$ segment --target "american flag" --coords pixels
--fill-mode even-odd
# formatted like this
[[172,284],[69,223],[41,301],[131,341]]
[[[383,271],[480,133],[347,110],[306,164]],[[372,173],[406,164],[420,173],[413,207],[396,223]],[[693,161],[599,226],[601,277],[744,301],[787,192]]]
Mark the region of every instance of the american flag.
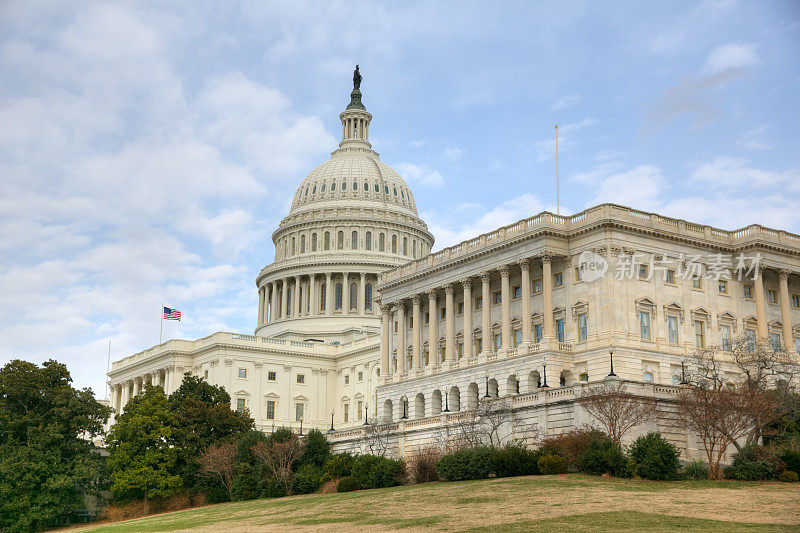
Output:
[[181,313],[179,310],[173,309],[167,307],[163,307],[163,319],[170,320],[174,320],[181,321]]

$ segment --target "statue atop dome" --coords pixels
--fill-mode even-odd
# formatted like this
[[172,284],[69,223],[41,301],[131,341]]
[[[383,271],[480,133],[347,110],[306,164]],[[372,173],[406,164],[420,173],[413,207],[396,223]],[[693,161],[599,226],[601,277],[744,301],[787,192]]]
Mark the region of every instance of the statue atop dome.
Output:
[[359,71],[359,65],[356,65],[354,72],[353,77],[354,90],[360,90],[360,86],[362,79],[362,77]]
[[366,109],[363,104],[361,100],[362,94],[361,96],[360,86],[362,79],[359,69],[359,65],[356,65],[353,75],[353,85],[354,87],[351,93],[351,100],[349,104],[346,109],[349,110],[355,109],[359,110],[366,111]]

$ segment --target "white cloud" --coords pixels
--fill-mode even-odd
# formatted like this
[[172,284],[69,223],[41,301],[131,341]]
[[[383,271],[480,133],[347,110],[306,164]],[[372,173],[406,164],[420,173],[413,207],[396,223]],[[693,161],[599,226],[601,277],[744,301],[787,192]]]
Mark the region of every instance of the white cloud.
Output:
[[444,151],[444,158],[453,161],[458,161],[463,157],[464,151],[462,148],[454,147],[446,147]]
[[732,185],[758,188],[767,187],[773,188],[779,185],[789,190],[800,190],[800,169],[792,168],[782,172],[778,172],[760,169],[750,166],[748,160],[744,158],[716,157],[712,161],[696,163],[691,175],[693,181],[700,182],[705,184],[728,187]]
[[571,95],[565,96],[555,102],[551,107],[552,110],[558,110],[567,108],[572,107],[576,105],[582,100],[582,96],[579,94],[575,94]]
[[642,165],[625,172],[611,174],[600,181],[595,191],[593,203],[616,203],[644,210],[657,210],[661,196],[665,189],[666,182],[660,169],[651,165]]
[[439,172],[431,169],[424,165],[417,165],[410,163],[403,162],[391,165],[408,183],[416,183],[430,187],[441,187],[444,183],[444,179]]
[[759,61],[756,52],[756,46],[752,43],[727,43],[716,48],[710,53],[705,63],[704,72],[714,74],[733,69],[748,69],[756,65]]
[[766,125],[762,125],[743,133],[736,142],[736,145],[747,150],[768,150],[773,148],[773,145],[763,140],[763,137],[768,128]]

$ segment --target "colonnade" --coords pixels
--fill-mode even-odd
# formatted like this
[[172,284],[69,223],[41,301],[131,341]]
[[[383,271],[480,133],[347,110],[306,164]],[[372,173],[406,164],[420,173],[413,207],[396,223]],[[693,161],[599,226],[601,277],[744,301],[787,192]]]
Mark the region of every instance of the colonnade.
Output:
[[[501,289],[500,353],[506,353],[512,345],[510,265],[503,265],[493,270],[486,271],[477,276],[469,276],[456,283],[449,283],[427,291],[428,335],[429,358],[434,359],[428,363],[442,365],[442,358],[438,349],[439,343],[440,311],[439,302],[444,292],[444,360],[453,362],[456,348],[456,322],[455,293],[459,288],[463,293],[464,309],[461,317],[463,328],[463,358],[481,357],[484,361],[493,350],[491,341],[492,327],[492,293],[491,280],[494,272],[499,273]],[[423,326],[422,315],[424,298],[419,294],[382,305],[381,376],[389,376],[394,374],[390,359],[392,344],[397,348],[397,372],[404,374],[424,367],[421,352]],[[543,319],[542,343],[552,342],[554,335],[552,262],[555,256],[545,254],[537,259],[542,266]],[[531,260],[525,259],[516,263],[521,272],[521,314],[525,319],[521,320],[522,346],[532,345],[531,302],[532,289],[530,272]],[[473,311],[481,314],[481,352],[473,355]],[[406,312],[411,303],[411,318],[410,336],[412,359],[409,369],[405,355],[409,345],[406,336]],[[480,293],[480,309],[475,304],[473,298],[473,284]],[[397,331],[393,333],[393,317],[398,323]]]
[[270,281],[259,288],[258,324],[265,325],[284,319],[332,315],[376,315],[373,300],[375,296],[374,289],[378,274],[363,272],[328,272],[323,274],[299,274]]
[[110,385],[110,405],[114,410],[116,414],[121,413],[128,402],[134,397],[144,390],[146,384],[156,385],[161,387],[169,394],[171,390],[173,369],[169,367],[150,372]]

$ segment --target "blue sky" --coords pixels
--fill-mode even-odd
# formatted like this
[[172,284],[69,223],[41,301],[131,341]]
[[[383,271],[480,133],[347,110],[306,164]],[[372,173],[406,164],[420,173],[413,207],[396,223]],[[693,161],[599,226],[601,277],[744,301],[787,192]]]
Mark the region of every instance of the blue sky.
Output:
[[184,322],[164,324],[167,337],[197,338],[219,330],[251,332],[256,320],[255,274],[273,258],[272,232],[285,214],[296,185],[337,146],[340,113],[348,102],[353,65],[362,65],[364,103],[373,116],[372,147],[410,182],[421,214],[437,238],[436,249],[555,206],[553,124],[560,124],[561,212],[576,212],[605,200],[731,229],[755,222],[800,233],[800,2],[651,2],[223,2],[8,2],[0,5],[0,364],[19,357],[38,362],[51,357],[67,362],[77,383],[103,395],[108,340],[114,360],[157,343],[161,302],[183,311]]

